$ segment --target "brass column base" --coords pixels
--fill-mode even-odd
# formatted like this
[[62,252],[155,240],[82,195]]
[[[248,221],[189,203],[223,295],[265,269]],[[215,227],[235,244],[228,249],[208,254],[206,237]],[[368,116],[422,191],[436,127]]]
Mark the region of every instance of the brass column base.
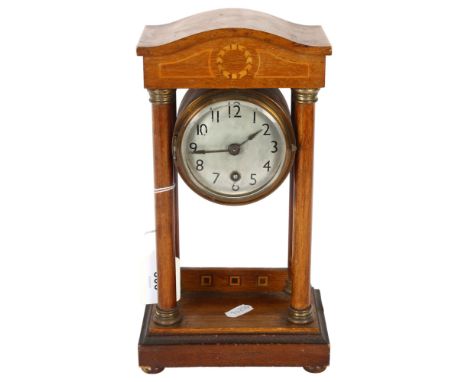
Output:
[[291,307],[289,307],[288,314],[288,321],[295,324],[305,324],[309,323],[313,321],[312,308],[312,306],[308,306],[310,307],[302,310],[297,310]]
[[158,305],[157,307],[156,305],[155,312],[152,318],[155,323],[162,326],[170,326],[175,324],[181,321],[182,317],[177,307],[171,309],[165,310],[161,309]]

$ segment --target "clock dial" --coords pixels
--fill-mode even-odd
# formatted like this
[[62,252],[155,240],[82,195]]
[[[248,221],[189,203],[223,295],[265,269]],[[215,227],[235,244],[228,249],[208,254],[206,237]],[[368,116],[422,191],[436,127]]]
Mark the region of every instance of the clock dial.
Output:
[[177,140],[178,152],[176,160],[184,178],[189,178],[189,185],[204,196],[219,202],[245,202],[260,198],[264,190],[280,182],[284,177],[290,163],[292,144],[283,124],[274,114],[260,103],[239,96],[207,103],[198,109],[186,122]]

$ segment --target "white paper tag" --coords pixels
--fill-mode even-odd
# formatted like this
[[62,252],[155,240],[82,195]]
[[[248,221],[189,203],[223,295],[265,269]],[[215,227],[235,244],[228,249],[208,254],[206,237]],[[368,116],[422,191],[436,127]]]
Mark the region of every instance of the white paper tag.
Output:
[[231,318],[235,318],[245,314],[253,310],[253,307],[249,305],[242,304],[232,309],[225,313],[226,316]]
[[[158,301],[158,278],[156,264],[156,256],[155,251],[151,251],[148,257],[147,264],[147,270],[148,268],[147,277],[147,283],[146,304],[156,304]],[[181,298],[180,275],[180,259],[175,257],[176,279],[176,298],[178,302]]]
[[158,301],[158,283],[156,263],[156,259],[155,250],[150,250],[147,256],[147,267],[146,265],[147,272],[146,279],[147,277],[146,288],[146,304],[156,304]]

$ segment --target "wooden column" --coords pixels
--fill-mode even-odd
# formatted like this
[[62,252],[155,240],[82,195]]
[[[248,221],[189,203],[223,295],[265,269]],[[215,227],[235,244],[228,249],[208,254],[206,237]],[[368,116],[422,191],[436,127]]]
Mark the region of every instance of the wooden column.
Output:
[[[292,247],[293,239],[293,218],[294,196],[294,185],[295,181],[294,172],[294,164],[290,172],[289,181],[289,206],[288,229],[288,277],[285,286],[284,291],[289,294],[291,294],[292,286],[291,281],[292,277],[291,273],[292,265],[292,255],[293,251]],[[291,116],[295,116],[295,103],[291,97]]]
[[[174,167],[174,185],[175,183],[174,196],[175,199],[174,204],[174,209],[175,231],[175,255],[179,260],[180,258],[179,235],[179,211],[178,190],[178,176],[177,172]],[[176,116],[173,117],[176,118]]]
[[317,97],[318,89],[292,89],[292,119],[296,134],[298,148],[292,174],[291,184],[290,217],[290,243],[289,270],[291,281],[291,302],[288,314],[288,320],[297,324],[304,324],[312,321],[310,273],[311,243],[312,205],[314,138],[314,114]]
[[288,238],[288,277],[285,284],[284,292],[291,294],[292,286],[291,281],[292,277],[291,273],[292,265],[292,256],[293,250],[292,246],[293,240],[293,217],[294,195],[294,166],[290,173],[289,183],[290,181],[289,190],[289,215]]
[[154,171],[155,199],[156,239],[156,246],[158,281],[158,302],[153,319],[157,324],[166,326],[176,324],[181,318],[177,307],[176,292],[176,280],[175,257],[178,247],[176,233],[178,216],[176,208],[177,194],[172,153],[172,137],[176,114],[176,91],[172,89],[154,89],[149,91],[152,106],[153,126],[153,149]]

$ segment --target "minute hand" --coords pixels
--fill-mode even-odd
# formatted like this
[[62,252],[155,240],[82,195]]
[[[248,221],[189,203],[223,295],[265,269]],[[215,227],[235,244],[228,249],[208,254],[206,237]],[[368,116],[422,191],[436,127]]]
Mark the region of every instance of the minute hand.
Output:
[[193,154],[201,154],[214,153],[227,152],[230,150],[226,149],[219,149],[217,150],[197,150],[190,152]]

